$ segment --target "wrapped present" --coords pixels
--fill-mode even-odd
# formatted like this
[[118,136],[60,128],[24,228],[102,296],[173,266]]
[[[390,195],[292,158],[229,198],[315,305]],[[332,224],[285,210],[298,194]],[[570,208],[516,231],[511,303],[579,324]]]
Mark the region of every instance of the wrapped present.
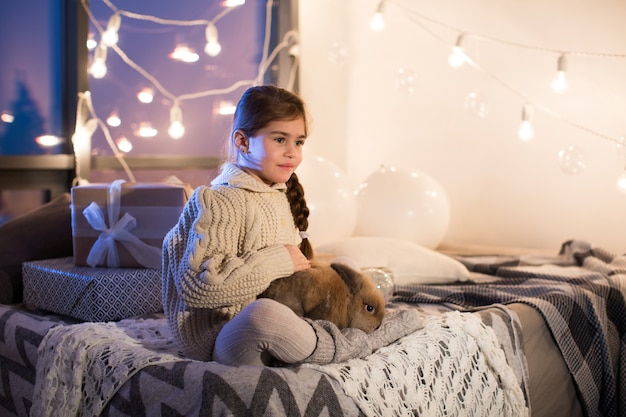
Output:
[[161,264],[162,242],[168,231],[176,224],[191,191],[189,185],[164,183],[125,183],[122,179],[109,184],[92,184],[73,187],[71,193],[73,254],[75,266],[138,267],[159,268]]
[[24,262],[22,267],[24,290],[24,302],[27,306],[69,316],[85,321],[103,322],[116,320],[163,311],[161,297],[161,270],[146,268],[96,268],[74,265],[72,256],[54,259]]

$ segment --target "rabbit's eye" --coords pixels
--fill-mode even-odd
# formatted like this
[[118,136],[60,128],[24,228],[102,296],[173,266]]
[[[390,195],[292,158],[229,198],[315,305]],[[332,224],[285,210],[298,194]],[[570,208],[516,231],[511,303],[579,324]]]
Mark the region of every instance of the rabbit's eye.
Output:
[[367,305],[366,303],[365,308],[365,310],[369,313],[374,313],[376,309],[375,308],[375,307],[371,305]]

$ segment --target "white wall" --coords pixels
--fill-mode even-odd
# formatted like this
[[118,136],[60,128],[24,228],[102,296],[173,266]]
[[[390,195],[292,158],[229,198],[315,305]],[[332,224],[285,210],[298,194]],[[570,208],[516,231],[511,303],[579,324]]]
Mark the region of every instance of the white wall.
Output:
[[[548,87],[556,69],[558,51],[626,54],[626,3],[621,0],[547,0],[469,0],[461,2],[449,0],[388,0],[385,5],[385,30],[376,34],[368,26],[378,4],[377,0],[300,0],[301,58],[301,91],[314,121],[308,151],[336,162],[356,184],[383,164],[413,168],[431,175],[444,187],[450,200],[451,218],[444,242],[455,242],[557,249],[562,242],[576,237],[621,253],[626,252],[626,196],[614,186],[625,165],[612,140],[626,134],[626,57],[568,56],[569,92],[557,96]],[[587,167],[580,175],[565,174],[558,163],[558,152],[571,144],[583,150]],[[446,61],[459,30],[469,34],[462,46],[484,71],[468,66],[453,70]],[[533,118],[536,134],[533,140],[524,143],[516,137],[522,109],[527,100],[535,104]],[[482,119],[463,107],[469,92],[480,92],[488,106],[488,115]],[[417,75],[412,94],[396,87],[398,69],[410,69]],[[345,48],[348,54],[342,66],[329,60],[333,42]],[[531,46],[526,48],[494,41],[480,40],[478,36]]]

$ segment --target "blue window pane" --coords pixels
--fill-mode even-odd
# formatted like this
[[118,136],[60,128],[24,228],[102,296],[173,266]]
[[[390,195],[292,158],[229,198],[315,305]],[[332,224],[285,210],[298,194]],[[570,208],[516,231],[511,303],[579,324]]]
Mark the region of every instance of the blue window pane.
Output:
[[62,136],[61,79],[60,75],[61,65],[60,7],[59,0],[39,0],[35,8],[31,2],[4,2],[0,15],[0,155],[31,155],[64,153],[65,142]]

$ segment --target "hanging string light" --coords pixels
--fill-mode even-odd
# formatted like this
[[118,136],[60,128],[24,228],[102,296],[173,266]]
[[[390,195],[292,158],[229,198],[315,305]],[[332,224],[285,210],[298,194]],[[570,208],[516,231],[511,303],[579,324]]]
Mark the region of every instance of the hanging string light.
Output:
[[534,130],[531,119],[532,117],[532,106],[529,104],[525,104],[522,109],[522,120],[518,130],[518,136],[520,140],[526,141],[530,141],[534,136]]
[[561,54],[557,61],[557,71],[551,83],[551,87],[554,92],[558,94],[564,93],[568,88],[568,82],[566,78],[567,66],[567,60],[565,54]]
[[89,51],[91,51],[97,47],[98,43],[93,32],[89,32],[87,42],[87,47]]
[[102,41],[109,47],[117,44],[119,40],[118,32],[121,24],[121,15],[118,13],[114,13],[110,18],[108,22],[107,28],[102,35]]
[[454,68],[458,68],[462,66],[466,60],[466,56],[462,48],[462,43],[464,39],[465,34],[460,34],[457,38],[456,44],[452,47],[452,51],[448,59],[449,64]]
[[[463,33],[464,39],[471,38],[477,41],[491,42],[501,44],[506,46],[539,51],[557,54],[559,58],[563,57],[560,63],[563,74],[567,71],[567,61],[566,56],[577,55],[575,56],[604,57],[626,59],[626,54],[610,53],[601,53],[582,51],[565,51],[530,45],[489,37],[468,33],[444,23],[407,8],[398,2],[392,2],[401,10],[403,14],[430,35],[444,44],[448,45],[449,41],[440,36],[427,26],[425,22],[433,24],[458,33]],[[601,138],[614,142],[619,141],[614,137],[598,132],[579,123],[565,118],[554,111],[544,106],[533,103],[541,111],[559,119],[564,122],[574,127]],[[528,103],[532,103],[530,99],[494,74],[481,66],[465,53],[465,62],[485,74],[500,85]],[[559,63],[557,60],[557,72],[559,68]]]
[[169,136],[173,139],[179,139],[183,137],[185,132],[185,128],[182,122],[182,111],[178,103],[175,103],[170,110],[170,125],[168,131]]
[[383,16],[385,4],[385,0],[379,1],[379,3],[375,14],[370,21],[370,28],[374,31],[379,32],[383,30],[385,26],[384,18]]
[[220,53],[222,48],[218,40],[218,34],[216,26],[213,22],[209,22],[207,26],[205,31],[206,39],[206,44],[205,49],[206,54],[212,57],[216,57]]
[[[448,45],[449,41],[433,31],[426,23],[434,24],[457,33],[462,33],[462,39],[470,37],[475,40],[496,43],[511,47],[528,49],[557,54],[557,72],[551,84],[553,91],[563,94],[568,88],[568,83],[566,77],[568,56],[604,57],[626,59],[626,54],[612,53],[603,53],[580,51],[568,51],[558,50],[472,34],[463,32],[457,28],[424,15],[408,8],[397,2],[393,2],[403,13],[407,17],[431,36],[444,44]],[[575,128],[597,137],[616,143],[618,152],[626,154],[626,140],[602,133],[583,125],[577,121],[568,119],[544,105],[534,102],[495,74],[486,69],[473,60],[466,53],[464,62],[486,75],[498,84],[527,103],[522,110],[522,121],[518,130],[518,136],[523,140],[530,140],[534,135],[534,129],[532,123],[532,107],[537,108],[541,111]],[[571,174],[578,174],[586,168],[583,151],[577,149],[572,151],[566,149],[562,154],[561,167],[564,172]],[[619,191],[626,190],[626,171],[618,182]],[[460,35],[457,39],[457,45],[459,42]]]
[[102,79],[107,73],[106,59],[107,57],[107,47],[104,43],[100,43],[97,47],[95,51],[94,56],[92,63],[89,68],[89,72],[94,78],[98,79]]

